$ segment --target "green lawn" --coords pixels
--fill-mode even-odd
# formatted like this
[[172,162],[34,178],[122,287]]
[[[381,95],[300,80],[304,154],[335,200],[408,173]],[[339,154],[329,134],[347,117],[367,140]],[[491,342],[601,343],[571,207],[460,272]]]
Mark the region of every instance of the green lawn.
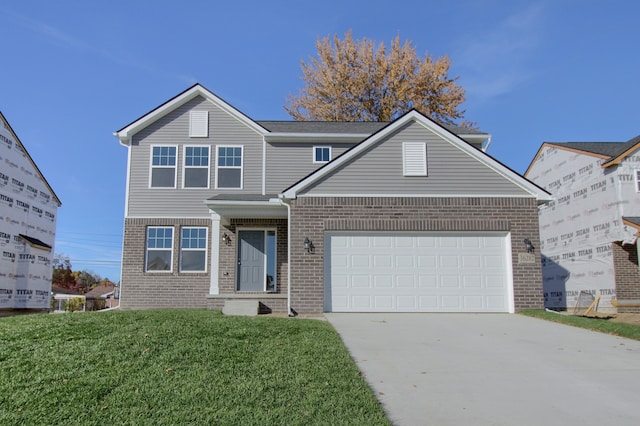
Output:
[[637,340],[640,340],[640,326],[626,323],[614,322],[604,319],[591,318],[560,314],[539,310],[524,310],[519,313],[529,316],[592,330]]
[[274,424],[291,425],[324,424],[366,425],[389,424],[381,408],[333,328],[326,321],[265,317],[226,317],[215,311],[199,310],[162,310],[158,311],[121,311],[51,315],[36,315],[0,318],[0,424],[133,424],[165,425],[186,424]]

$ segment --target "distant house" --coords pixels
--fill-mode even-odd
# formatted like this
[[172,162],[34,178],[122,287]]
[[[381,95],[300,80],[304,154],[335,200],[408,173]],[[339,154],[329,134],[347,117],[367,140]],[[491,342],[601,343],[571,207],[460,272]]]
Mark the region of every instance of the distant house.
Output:
[[0,111],[0,253],[0,310],[7,311],[18,309],[44,310],[50,307],[53,250],[55,239],[57,211],[61,204],[59,199],[40,171],[22,143]]
[[589,293],[594,297],[601,296],[600,307],[613,309],[618,305],[618,312],[640,312],[640,276],[638,270],[638,251],[637,237],[640,225],[640,136],[625,142],[544,142],[524,175],[554,195],[555,201],[540,207],[540,231],[545,299],[545,307],[567,309],[577,305],[580,294]]
[[344,312],[513,312],[522,308],[542,308],[540,253],[526,251],[525,238],[538,245],[538,205],[551,199],[548,193],[483,152],[489,134],[455,126],[444,126],[413,110],[390,123],[254,121],[198,83],[114,133],[128,152],[121,305],[125,309],[168,307],[206,307],[218,309],[228,302],[249,301],[260,303],[264,311],[297,313]]
[[117,287],[112,284],[107,284],[105,285],[98,285],[85,294],[87,310],[95,310],[118,307],[118,301],[115,296]]

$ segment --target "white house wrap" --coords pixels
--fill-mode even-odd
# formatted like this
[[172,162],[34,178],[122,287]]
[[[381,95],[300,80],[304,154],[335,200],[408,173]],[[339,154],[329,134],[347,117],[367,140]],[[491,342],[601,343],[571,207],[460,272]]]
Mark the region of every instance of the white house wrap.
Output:
[[5,119],[0,112],[0,193],[0,309],[45,309],[49,307],[51,290],[53,249],[55,238],[57,210],[60,202]]
[[[636,238],[636,230],[623,225],[622,217],[640,215],[640,197],[638,191],[637,170],[640,165],[640,155],[627,155],[617,166],[605,168],[601,166],[611,157],[603,153],[589,152],[583,148],[593,148],[596,144],[584,143],[582,150],[579,143],[554,144],[544,143],[526,174],[528,178],[554,195],[555,201],[540,207],[539,214],[545,305],[549,308],[572,308],[576,305],[580,292],[585,291],[595,296],[601,296],[600,306],[604,308],[611,307],[611,300],[616,298],[616,285],[612,243],[619,241],[632,245]],[[600,144],[605,148],[612,144]]]

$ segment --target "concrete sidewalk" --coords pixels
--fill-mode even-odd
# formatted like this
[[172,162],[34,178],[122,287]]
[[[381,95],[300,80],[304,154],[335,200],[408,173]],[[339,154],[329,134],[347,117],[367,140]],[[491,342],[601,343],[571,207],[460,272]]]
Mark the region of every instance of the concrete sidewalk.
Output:
[[513,314],[348,314],[330,313],[325,316],[337,330],[393,423],[397,425],[567,425],[640,425],[640,342]]

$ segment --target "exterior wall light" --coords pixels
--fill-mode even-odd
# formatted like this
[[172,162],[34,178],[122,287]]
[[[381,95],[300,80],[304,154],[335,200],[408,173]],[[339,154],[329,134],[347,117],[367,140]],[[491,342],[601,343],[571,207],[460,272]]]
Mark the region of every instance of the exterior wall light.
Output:
[[311,240],[308,239],[308,237],[305,237],[304,244],[304,249],[309,253],[313,253],[315,248]]
[[530,239],[526,238],[524,239],[524,243],[528,253],[534,253],[535,249],[535,248],[532,244]]
[[226,233],[224,233],[222,237],[222,239],[226,245],[230,245],[231,243],[231,237]]

